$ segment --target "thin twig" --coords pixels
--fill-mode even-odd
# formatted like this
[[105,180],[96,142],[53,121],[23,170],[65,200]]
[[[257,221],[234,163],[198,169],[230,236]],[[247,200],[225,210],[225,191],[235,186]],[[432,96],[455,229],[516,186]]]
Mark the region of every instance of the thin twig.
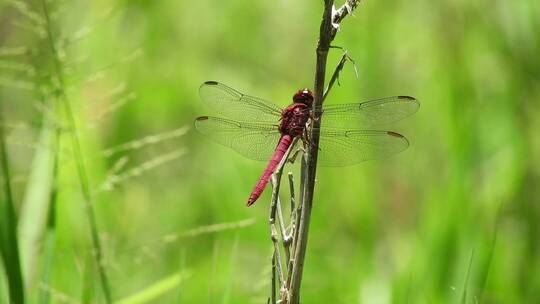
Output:
[[344,52],[339,62],[334,71],[327,87],[324,92],[323,99],[323,103],[326,98],[328,94],[332,88],[335,82],[337,81],[339,86],[339,76],[344,67],[346,62],[348,61],[352,62],[353,66],[355,70],[355,73],[357,76],[355,63],[354,61],[348,54],[346,50],[344,50]]
[[277,207],[278,222],[280,229],[285,252],[285,257],[287,261],[290,259],[290,255],[289,244],[285,226],[285,224],[283,216],[280,201],[278,196],[276,203]]
[[[288,176],[290,192],[290,214],[289,218],[290,222],[289,226],[287,229],[286,237],[284,239],[284,245],[288,247],[289,249],[292,244],[294,232],[296,229],[296,212],[295,207],[296,209],[295,196],[294,181],[294,177],[292,172],[288,172]],[[290,260],[290,256],[288,259]]]
[[[292,143],[279,163],[271,177],[272,190],[272,194],[270,212],[269,220],[271,235],[271,239],[273,243],[273,271],[277,271],[279,282],[281,298],[284,298],[287,293],[286,283],[279,246],[279,234],[277,233],[276,222],[276,214],[278,214],[278,219],[282,234],[282,240],[285,241],[286,237],[286,233],[283,216],[281,210],[281,206],[279,202],[279,192],[282,173],[284,166],[292,150],[296,145],[298,138],[296,138]],[[286,259],[288,264],[290,257],[290,251],[286,247]]]
[[[300,187],[300,194],[299,203],[295,211],[294,217],[292,220],[294,223],[292,234],[291,251],[292,253],[289,260],[288,271],[288,275],[286,285],[287,290],[291,290],[291,286],[293,271],[295,263],[296,254],[298,246],[299,224],[302,218],[302,206],[304,190],[305,186],[303,182],[301,182]],[[305,164],[306,160],[304,155],[302,155],[301,162],[301,181],[305,180],[307,166]],[[287,299],[285,299],[284,303],[287,303]]]
[[275,304],[276,302],[276,256],[275,251],[272,256],[272,272],[271,291],[271,304]]
[[294,178],[293,174],[294,173],[290,172],[288,174],[290,190],[290,203],[291,215],[291,219],[294,219],[295,201],[294,179]]
[[277,206],[279,191],[279,184],[276,174],[273,174],[271,177],[272,186],[273,186],[272,196],[272,200],[270,216],[269,220],[271,232],[271,238],[274,248],[274,252],[273,252],[276,269],[280,285],[280,291],[282,286],[284,286],[285,279],[283,271],[282,262],[279,247],[279,237],[275,223],[276,221]]
[[356,8],[360,1],[361,0],[346,0],[346,2],[338,9],[334,11],[334,14],[332,18],[333,28],[331,34],[331,39],[333,40],[336,35],[338,30],[340,26],[341,21],[348,15]]

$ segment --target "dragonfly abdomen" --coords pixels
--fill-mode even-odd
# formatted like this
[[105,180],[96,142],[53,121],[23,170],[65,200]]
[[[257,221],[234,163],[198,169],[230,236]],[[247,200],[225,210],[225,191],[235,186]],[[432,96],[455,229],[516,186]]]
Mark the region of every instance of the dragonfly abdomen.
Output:
[[269,180],[271,175],[288,150],[292,142],[293,138],[287,134],[282,135],[273,155],[259,180],[252,191],[247,202],[247,206],[251,206],[260,196],[264,190]]

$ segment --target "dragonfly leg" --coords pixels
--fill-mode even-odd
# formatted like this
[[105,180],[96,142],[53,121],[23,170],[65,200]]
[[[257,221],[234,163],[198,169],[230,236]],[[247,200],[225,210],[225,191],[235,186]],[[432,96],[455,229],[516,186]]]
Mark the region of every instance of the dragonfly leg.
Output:
[[[303,147],[303,151],[306,152],[306,147],[313,145],[315,145],[310,139],[307,130],[304,130],[304,135],[302,137]],[[320,147],[316,147],[319,149],[320,151]]]
[[300,148],[297,148],[295,152],[288,158],[288,162],[293,163],[295,162],[297,157],[300,151],[301,152],[305,154],[305,151],[303,147],[298,147]]
[[303,130],[303,136],[301,138],[303,145],[304,149],[306,148],[309,143],[309,139],[308,141],[309,135],[307,131],[307,128]]
[[346,52],[346,51],[343,47],[339,46],[331,45],[330,46],[329,48],[333,48],[342,50],[342,51]]

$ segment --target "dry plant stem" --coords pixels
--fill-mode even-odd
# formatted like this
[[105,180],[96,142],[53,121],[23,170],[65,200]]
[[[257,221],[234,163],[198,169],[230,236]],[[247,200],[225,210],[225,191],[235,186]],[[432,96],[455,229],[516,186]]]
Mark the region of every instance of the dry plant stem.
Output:
[[62,66],[52,33],[51,22],[46,0],[42,0],[41,2],[46,23],[46,28],[47,38],[53,57],[56,73],[57,82],[58,80],[57,95],[58,99],[62,101],[67,118],[68,127],[71,132],[71,141],[77,166],[78,175],[85,204],[85,208],[90,226],[92,243],[94,256],[97,266],[103,291],[105,297],[106,303],[111,303],[112,301],[108,280],[102,261],[102,251],[98,231],[96,219],[92,204],[88,178],[85,167],[81,148],[78,136],[74,115],[69,101],[65,93],[65,85]]
[[[292,244],[293,246],[293,241],[294,233],[296,229],[296,215],[295,204],[296,206],[295,200],[294,177],[292,172],[288,172],[288,176],[290,192],[290,217],[289,215],[290,222],[289,226],[286,230],[286,239],[285,237],[284,242],[289,248]],[[289,255],[288,260],[290,260],[290,256]]]
[[290,284],[294,259],[294,254],[296,246],[297,233],[298,231],[297,227],[298,217],[300,213],[300,209],[301,205],[298,205],[298,211],[296,208],[295,200],[294,177],[291,171],[288,174],[289,179],[291,211],[290,218],[290,222],[288,238],[289,244],[288,244],[290,252],[292,252],[287,261],[288,265],[287,266],[288,272],[286,284],[286,288],[288,289],[290,288]]
[[[344,18],[356,8],[360,1],[361,0],[346,0],[346,1],[341,7],[337,9],[335,14],[333,17],[333,23],[339,25]],[[331,34],[331,40],[333,40],[337,33],[337,28],[334,28]]]
[[282,261],[279,248],[279,237],[275,223],[276,222],[277,204],[279,192],[279,183],[275,172],[271,178],[273,188],[272,195],[272,200],[270,216],[269,220],[271,232],[271,237],[273,244],[274,248],[273,261],[276,267],[275,268],[277,272],[279,281],[280,289],[284,284],[285,279],[284,278],[283,270],[281,261]]
[[[291,215],[291,219],[294,219],[295,201],[294,179],[292,172],[289,172],[288,175],[290,190],[290,205]],[[291,224],[294,225],[294,222]]]
[[276,257],[275,252],[272,256],[272,274],[271,293],[271,298],[270,300],[272,304],[276,303]]
[[[278,219],[282,234],[283,241],[286,237],[286,235],[283,221],[283,217],[280,209],[279,196],[280,182],[283,168],[293,148],[299,139],[295,139],[284,155],[271,177],[272,189],[272,193],[269,222],[271,233],[271,239],[273,243],[274,249],[272,260],[273,270],[276,270],[278,276],[280,289],[280,294],[282,295],[286,292],[285,277],[283,270],[282,261],[279,248],[279,235],[276,226],[276,214],[278,214]],[[290,255],[286,244],[287,260]],[[273,275],[272,279],[273,287],[274,285],[275,279]]]
[[279,198],[279,194],[276,203],[277,207],[278,223],[280,227],[281,235],[285,252],[285,257],[287,261],[290,259],[290,250],[289,248],[290,242],[286,232],[285,224],[283,216],[280,202]]
[[320,27],[319,39],[316,51],[316,69],[314,87],[314,96],[313,109],[314,117],[309,133],[311,143],[308,147],[305,176],[300,183],[305,184],[304,189],[302,204],[301,218],[299,224],[297,246],[294,251],[294,259],[291,282],[289,293],[289,303],[296,304],[300,302],[300,289],[307,244],[313,199],[315,183],[317,158],[318,154],[322,104],[324,99],[324,89],[327,58],[331,42],[335,36],[339,24],[348,13],[357,6],[357,1],[347,0],[346,4],[338,10],[338,14],[332,17],[333,0],[325,0],[323,16]]
[[[291,291],[291,283],[296,253],[298,246],[298,235],[299,231],[298,226],[301,221],[302,211],[302,207],[304,188],[304,183],[300,183],[300,195],[299,202],[292,218],[291,217],[292,227],[292,238],[291,251],[292,253],[288,262],[288,275],[286,285],[287,290]],[[302,182],[305,178],[306,173],[305,173],[307,166],[305,166],[306,159],[302,155],[301,162],[301,180]],[[284,303],[286,304],[288,299],[284,299]],[[294,188],[294,184],[289,185]],[[290,193],[294,193],[294,189],[293,191]]]
[[[300,180],[299,199],[299,203],[297,204],[295,222],[295,230],[293,236],[293,252],[296,252],[298,237],[298,231],[299,231],[298,227],[300,223],[302,214],[302,208],[304,200],[304,194],[305,184],[303,181],[305,181],[307,168],[305,155],[302,155],[301,159]],[[292,258],[291,256],[291,260],[294,260],[294,253]],[[290,274],[292,277],[292,268]]]
[[[294,234],[296,230],[296,223],[295,196],[294,181],[294,177],[292,172],[288,172],[288,176],[290,191],[290,224],[287,230],[286,237],[287,237],[284,241],[289,247],[293,245],[294,239]],[[290,255],[287,260],[291,260]]]
[[348,55],[346,51],[345,51],[340,60],[340,61],[336,67],[327,87],[325,91],[324,92],[323,99],[323,103],[332,88],[335,82],[338,81],[338,85],[339,83],[339,77],[340,73],[343,69],[347,61],[351,61],[354,65],[354,62],[350,56]]
[[332,25],[331,23],[333,2],[332,0],[325,0],[325,7],[320,28],[320,35],[316,53],[317,55],[316,73],[315,77],[313,109],[314,117],[309,133],[311,143],[308,147],[306,166],[306,177],[301,182],[305,184],[302,204],[301,221],[299,222],[297,246],[295,250],[291,282],[289,303],[295,304],[299,303],[300,295],[300,288],[306,251],[314,189],[320,130],[321,120],[322,96],[323,98],[327,57],[330,45]]

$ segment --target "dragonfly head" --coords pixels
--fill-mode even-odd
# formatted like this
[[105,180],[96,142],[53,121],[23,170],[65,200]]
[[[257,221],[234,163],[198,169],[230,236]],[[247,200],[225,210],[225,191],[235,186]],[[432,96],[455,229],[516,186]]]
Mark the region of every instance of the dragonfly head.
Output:
[[311,106],[314,99],[313,93],[309,90],[309,89],[305,88],[296,92],[293,97],[293,102],[296,103],[301,103]]

